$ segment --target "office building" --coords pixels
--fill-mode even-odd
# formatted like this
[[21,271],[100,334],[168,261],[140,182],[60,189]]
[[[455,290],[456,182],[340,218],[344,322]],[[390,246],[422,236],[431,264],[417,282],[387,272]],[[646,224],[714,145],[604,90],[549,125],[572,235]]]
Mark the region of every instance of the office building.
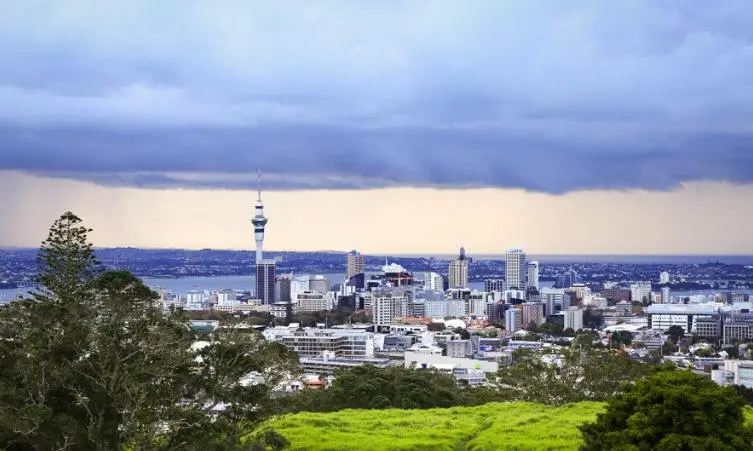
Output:
[[468,260],[465,253],[465,249],[461,246],[459,255],[457,259],[450,262],[448,272],[449,288],[464,288],[468,287]]
[[450,340],[445,343],[446,350],[446,354],[448,357],[459,358],[465,358],[473,356],[473,349],[471,340]]
[[307,374],[318,375],[323,373],[329,375],[334,375],[336,371],[366,365],[378,368],[387,368],[390,364],[390,360],[384,358],[362,357],[333,357],[325,356],[323,357],[303,357],[299,359],[300,365],[303,372]]
[[545,307],[545,315],[552,315],[559,311],[567,310],[570,306],[570,296],[566,293],[564,289],[550,288],[542,288],[540,292],[540,301]]
[[663,286],[661,290],[661,303],[664,304],[668,304],[672,303],[670,287],[666,286]]
[[522,312],[517,308],[509,308],[505,313],[505,328],[508,333],[513,333],[517,331],[522,329]]
[[539,277],[539,270],[540,270],[538,261],[532,261],[527,264],[527,286],[530,290],[530,288],[535,288],[537,292],[540,290]]
[[708,338],[717,338],[722,336],[722,320],[720,315],[709,315],[707,316],[697,316],[694,320],[694,329],[693,334],[699,337]]
[[331,310],[332,306],[332,296],[328,293],[326,293],[311,291],[298,293],[297,298],[297,305],[296,312],[315,312]]
[[277,301],[283,303],[287,303],[292,301],[291,292],[291,275],[286,274],[279,276],[277,283]]
[[274,260],[263,260],[262,262],[256,264],[256,298],[260,300],[262,304],[271,304],[275,302],[275,293],[276,285],[275,272],[276,266]]
[[364,274],[364,257],[357,250],[353,250],[347,254],[347,262],[346,266],[347,274],[348,279],[349,279],[359,274]]
[[[708,327],[708,320],[715,320],[719,318],[720,309],[713,304],[654,304],[647,307],[645,311],[648,318],[648,324],[649,328],[666,332],[672,326],[678,326],[682,328],[686,334],[692,333],[696,333],[699,325],[699,319],[702,320],[703,327]],[[705,335],[709,332],[705,331],[700,332]]]
[[572,329],[573,331],[577,331],[583,329],[583,310],[573,307],[562,311],[563,319],[564,319],[563,324],[564,329]]
[[533,322],[537,327],[545,322],[545,318],[544,313],[543,304],[539,303],[528,303],[528,302],[519,305],[521,313],[521,319],[523,327],[526,328]]
[[409,300],[404,291],[378,290],[370,293],[371,303],[371,308],[373,316],[373,322],[377,327],[384,326],[389,326],[394,318],[400,318],[409,316]]
[[466,301],[461,299],[457,300],[449,299],[424,299],[424,316],[433,319],[443,319],[447,317],[461,317],[466,315]]
[[750,323],[744,322],[731,321],[723,323],[722,329],[723,331],[722,335],[724,344],[729,344],[750,342],[753,338],[753,328]]
[[465,298],[465,314],[468,316],[486,316],[486,312],[488,301],[493,299],[490,293],[473,290]]
[[638,282],[630,285],[631,297],[631,302],[640,302],[646,304],[650,303],[651,299],[651,282]]
[[524,251],[520,249],[508,249],[506,253],[505,266],[505,278],[508,290],[520,290],[524,292],[526,291],[526,255]]
[[444,291],[444,279],[442,275],[435,272],[428,272],[424,274],[424,289],[432,291]]
[[669,273],[665,271],[664,271],[660,273],[659,282],[661,284],[666,284],[670,283],[670,280],[671,278]]
[[603,289],[600,293],[601,297],[606,298],[609,302],[613,303],[618,303],[624,301],[631,302],[631,291],[626,289],[622,289],[615,287]]
[[322,275],[317,275],[309,280],[309,291],[322,293],[326,293],[330,291],[330,287],[331,285],[329,280]]
[[722,368],[711,370],[711,379],[718,384],[724,386],[734,385],[743,386],[753,390],[753,361],[747,360],[725,360]]
[[354,291],[361,291],[366,287],[366,282],[365,273],[361,273],[349,278],[346,284],[347,289]]
[[317,357],[326,355],[332,357],[351,358],[374,357],[374,341],[372,333],[353,329],[316,329],[312,328],[300,329],[294,329],[286,327],[275,327],[264,330],[263,334],[269,341],[277,341],[294,350],[303,358],[308,357]]
[[489,292],[506,292],[506,284],[505,279],[488,279],[484,281],[484,291]]

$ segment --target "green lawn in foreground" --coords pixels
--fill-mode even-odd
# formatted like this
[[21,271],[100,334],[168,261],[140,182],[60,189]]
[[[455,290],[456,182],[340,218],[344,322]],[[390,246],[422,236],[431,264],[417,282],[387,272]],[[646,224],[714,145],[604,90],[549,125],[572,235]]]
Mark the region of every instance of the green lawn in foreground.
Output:
[[517,402],[513,403],[493,403],[476,407],[459,407],[447,409],[412,410],[347,410],[331,413],[302,413],[286,416],[272,421],[270,426],[289,440],[294,450],[514,450],[576,450],[580,444],[580,436],[577,426],[595,418],[597,413],[603,410],[603,404],[586,402],[560,407],[551,407],[530,403]]

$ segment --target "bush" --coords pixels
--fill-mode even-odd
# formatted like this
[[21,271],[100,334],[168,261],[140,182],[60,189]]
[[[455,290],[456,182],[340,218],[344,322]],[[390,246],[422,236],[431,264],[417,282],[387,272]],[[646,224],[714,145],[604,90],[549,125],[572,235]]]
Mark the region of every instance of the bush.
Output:
[[730,387],[721,387],[706,378],[683,371],[661,371],[625,388],[624,392],[608,402],[606,412],[598,416],[595,422],[581,426],[584,442],[582,450],[612,450],[616,449],[637,450],[753,450],[753,429],[745,423],[743,408],[745,401]]

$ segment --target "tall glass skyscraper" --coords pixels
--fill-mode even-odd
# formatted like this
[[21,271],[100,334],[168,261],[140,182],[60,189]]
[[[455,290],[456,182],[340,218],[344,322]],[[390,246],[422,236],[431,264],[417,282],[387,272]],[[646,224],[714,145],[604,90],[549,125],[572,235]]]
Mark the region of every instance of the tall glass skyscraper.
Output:
[[524,291],[527,289],[526,278],[526,273],[527,269],[526,264],[526,253],[521,249],[513,248],[515,249],[508,249],[506,253],[505,266],[505,275],[507,290],[517,290]]

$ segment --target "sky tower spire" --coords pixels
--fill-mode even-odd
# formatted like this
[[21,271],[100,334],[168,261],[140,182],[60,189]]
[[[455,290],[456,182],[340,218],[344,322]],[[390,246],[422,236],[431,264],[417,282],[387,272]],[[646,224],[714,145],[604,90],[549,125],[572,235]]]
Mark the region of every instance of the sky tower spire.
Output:
[[257,187],[258,195],[257,202],[260,203],[262,202],[261,197],[261,178],[262,176],[261,171],[262,170],[258,169],[257,183]]

